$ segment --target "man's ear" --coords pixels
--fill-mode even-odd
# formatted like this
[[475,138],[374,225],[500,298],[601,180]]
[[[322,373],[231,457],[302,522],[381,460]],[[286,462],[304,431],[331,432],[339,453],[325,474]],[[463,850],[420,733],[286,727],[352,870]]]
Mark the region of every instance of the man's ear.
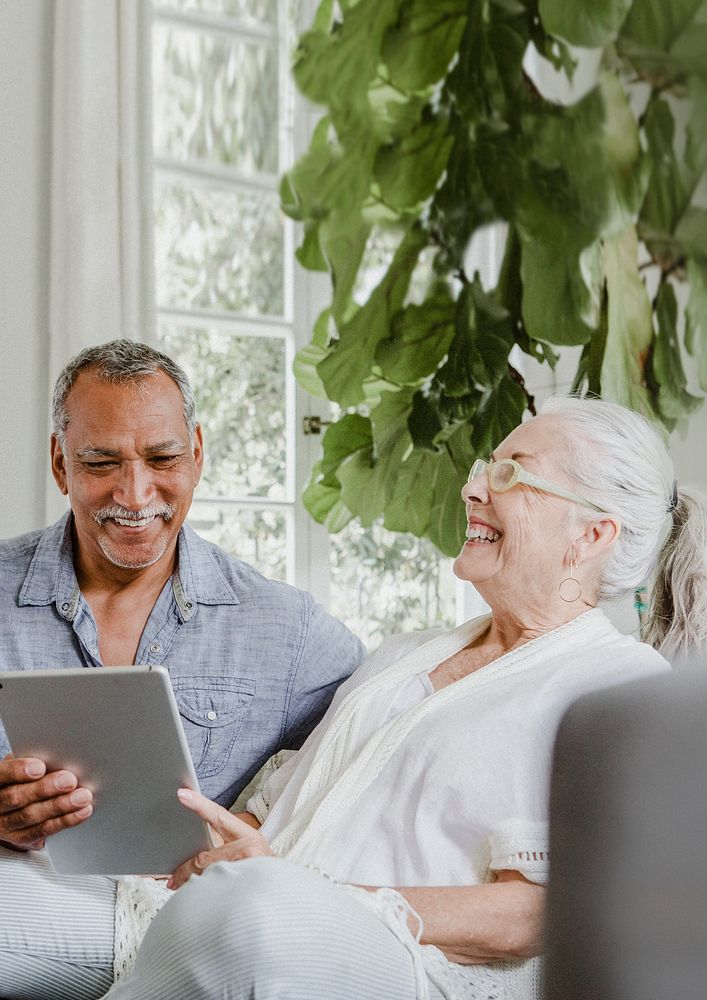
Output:
[[202,474],[204,457],[203,448],[203,437],[201,425],[197,422],[194,432],[193,451],[195,474],[194,487],[197,486]]
[[52,434],[50,441],[51,470],[58,487],[63,495],[68,495],[68,490],[64,456],[56,434]]
[[609,551],[621,533],[621,525],[618,520],[610,516],[605,516],[600,519],[594,520],[587,524],[583,533],[576,539],[574,544],[577,561],[580,565],[586,561],[608,556]]

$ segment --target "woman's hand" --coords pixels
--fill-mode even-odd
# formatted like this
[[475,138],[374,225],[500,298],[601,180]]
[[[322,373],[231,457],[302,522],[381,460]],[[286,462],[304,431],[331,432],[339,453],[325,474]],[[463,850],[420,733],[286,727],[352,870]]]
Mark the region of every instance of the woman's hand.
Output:
[[249,824],[199,793],[188,789],[180,789],[177,794],[182,804],[197,814],[210,825],[217,847],[199,853],[180,866],[172,875],[166,886],[171,889],[176,889],[183,885],[192,874],[202,874],[208,866],[218,861],[233,861],[251,857],[272,856],[273,853],[264,837]]

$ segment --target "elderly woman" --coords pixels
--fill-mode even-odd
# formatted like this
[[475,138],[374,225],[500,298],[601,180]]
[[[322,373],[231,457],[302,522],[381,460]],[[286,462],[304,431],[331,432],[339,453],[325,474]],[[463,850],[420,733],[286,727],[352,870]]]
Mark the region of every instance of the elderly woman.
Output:
[[653,645],[668,653],[705,640],[705,509],[675,485],[670,458],[660,438],[644,419],[614,404],[568,398],[549,401],[542,415],[518,427],[486,461],[476,461],[461,494],[467,511],[467,539],[453,567],[457,576],[473,583],[492,611],[451,631],[420,632],[387,640],[339,690],[326,716],[299,753],[284,764],[248,803],[248,812],[236,817],[192,792],[181,791],[182,802],[210,822],[224,844],[191,860],[173,875],[170,886],[181,889],[154,921],[140,950],[134,970],[109,991],[113,1000],[192,999],[209,997],[326,1000],[337,998],[537,998],[547,854],[548,788],[554,735],[566,706],[586,692],[669,669],[660,651],[617,631],[598,607],[598,601],[632,591],[658,570],[649,635]]

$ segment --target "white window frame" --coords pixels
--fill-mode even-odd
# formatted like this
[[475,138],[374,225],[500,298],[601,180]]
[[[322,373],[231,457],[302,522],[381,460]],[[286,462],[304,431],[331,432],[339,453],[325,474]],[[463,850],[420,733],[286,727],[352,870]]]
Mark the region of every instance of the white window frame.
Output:
[[[247,496],[215,497],[200,493],[197,498],[199,505],[275,511],[284,516],[286,528],[286,578],[288,583],[306,586],[297,560],[298,510],[303,505],[297,501],[298,468],[296,387],[292,369],[296,348],[294,325],[294,225],[286,217],[283,221],[283,315],[244,315],[234,311],[207,309],[167,308],[156,301],[156,318],[178,325],[205,325],[219,327],[236,335],[281,339],[285,346],[285,428],[286,442],[285,497],[281,500]],[[281,172],[293,163],[293,104],[289,65],[289,40],[286,33],[286,19],[281,14],[286,0],[278,0],[278,30],[199,10],[185,11],[153,5],[153,25],[168,25],[223,35],[231,40],[250,42],[275,42],[278,47],[279,122],[278,167]],[[200,160],[184,161],[176,158],[154,155],[154,179],[188,179],[193,185],[206,184],[234,192],[278,191],[279,175],[261,172],[245,174],[236,169]]]

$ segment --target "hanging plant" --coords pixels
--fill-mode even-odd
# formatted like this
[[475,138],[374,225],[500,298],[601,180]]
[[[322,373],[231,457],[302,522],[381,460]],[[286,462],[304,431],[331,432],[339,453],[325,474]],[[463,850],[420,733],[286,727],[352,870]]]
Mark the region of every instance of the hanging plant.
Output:
[[[305,390],[337,404],[339,416],[322,437],[323,452],[303,497],[310,514],[336,532],[355,516],[366,526],[382,516],[386,528],[428,537],[446,555],[458,552],[466,527],[458,492],[474,459],[487,453],[535,407],[510,352],[554,366],[562,348],[582,346],[574,389],[622,402],[672,429],[702,403],[687,390],[681,350],[696,358],[701,387],[707,390],[707,213],[694,197],[706,166],[707,8],[700,0],[366,0],[324,0],[297,50],[293,72],[302,94],[325,109],[307,152],[281,181],[283,211],[302,224],[303,238],[296,255],[304,267],[331,275],[331,302],[316,323],[311,343],[296,356],[295,373]],[[580,99],[565,105],[543,96],[528,67],[544,60],[572,81],[575,65],[572,46],[602,50],[596,81]],[[503,262],[496,287],[487,287],[467,268],[469,242],[480,228],[499,221],[507,224]],[[652,299],[643,280],[656,273]],[[682,282],[688,293],[676,297],[675,285]]]

